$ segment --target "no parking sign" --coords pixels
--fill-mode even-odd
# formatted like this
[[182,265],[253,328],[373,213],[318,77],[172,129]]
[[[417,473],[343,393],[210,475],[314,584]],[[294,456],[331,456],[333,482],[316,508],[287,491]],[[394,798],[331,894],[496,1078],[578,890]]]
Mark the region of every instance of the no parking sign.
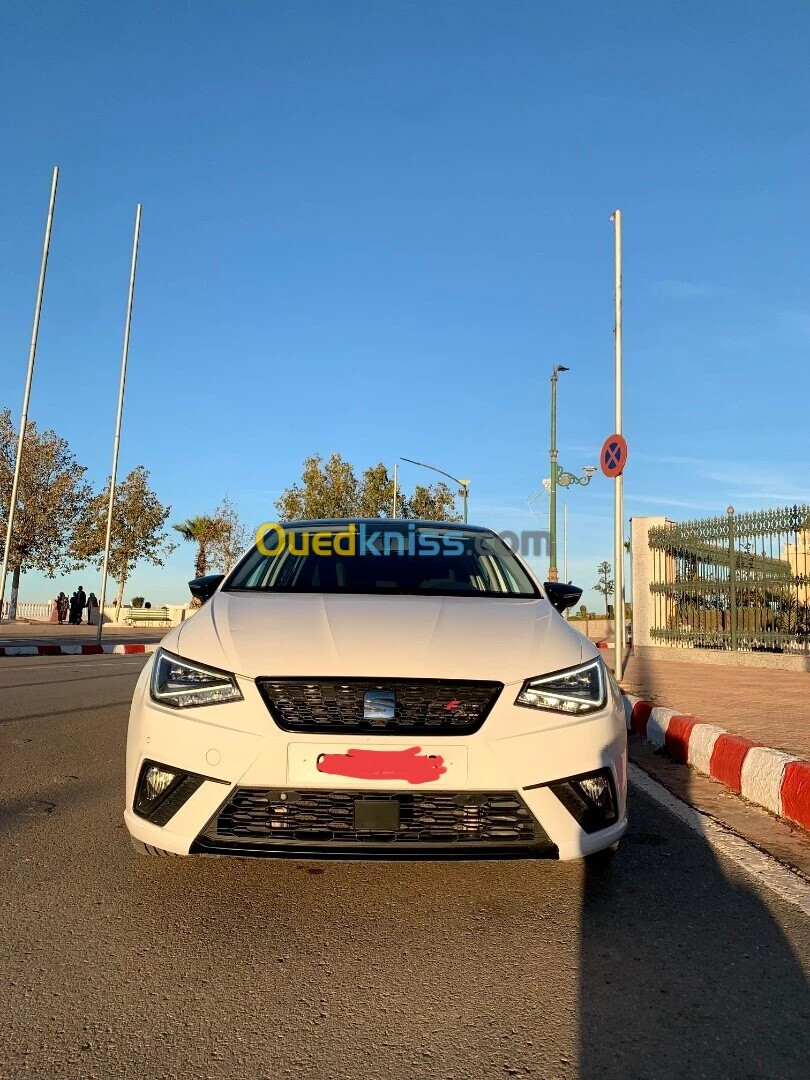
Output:
[[619,434],[614,434],[605,439],[600,456],[600,466],[604,475],[610,478],[614,478],[621,475],[626,464],[628,451],[625,439]]

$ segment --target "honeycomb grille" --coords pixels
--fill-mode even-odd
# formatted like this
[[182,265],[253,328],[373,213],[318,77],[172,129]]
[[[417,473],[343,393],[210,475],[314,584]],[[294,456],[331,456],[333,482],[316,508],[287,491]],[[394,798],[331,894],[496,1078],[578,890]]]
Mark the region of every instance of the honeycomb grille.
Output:
[[[260,678],[256,682],[276,723],[284,730],[308,733],[377,734],[415,734],[468,735],[480,728],[503,687],[502,683],[494,682],[449,680],[287,679]],[[377,710],[367,708],[367,697],[383,691],[393,693],[393,716],[369,715]]]
[[[517,793],[430,792],[384,793],[320,790],[310,791],[243,788],[237,789],[203,834],[206,839],[216,842],[255,844],[366,844],[462,846],[467,845],[533,845],[548,839]],[[355,801],[359,799],[365,802],[370,799],[397,803],[399,825],[391,831],[356,828]]]

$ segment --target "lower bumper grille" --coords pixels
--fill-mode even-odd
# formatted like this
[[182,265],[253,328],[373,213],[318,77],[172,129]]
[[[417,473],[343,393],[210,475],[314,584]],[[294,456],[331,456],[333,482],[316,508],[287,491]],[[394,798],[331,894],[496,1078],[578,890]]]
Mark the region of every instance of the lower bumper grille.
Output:
[[317,849],[365,847],[419,850],[433,849],[552,848],[551,842],[518,794],[509,792],[480,793],[428,792],[383,793],[354,791],[315,790],[307,791],[274,789],[238,788],[201,834],[196,850],[274,847]]

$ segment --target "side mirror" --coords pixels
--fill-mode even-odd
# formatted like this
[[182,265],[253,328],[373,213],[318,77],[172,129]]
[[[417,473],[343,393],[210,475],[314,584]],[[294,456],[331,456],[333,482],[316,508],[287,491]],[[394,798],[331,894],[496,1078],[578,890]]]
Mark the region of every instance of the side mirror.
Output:
[[215,592],[224,579],[225,574],[213,574],[197,578],[189,582],[189,587],[193,597],[203,602],[207,601]]
[[563,582],[545,582],[543,588],[547,598],[554,608],[560,613],[574,606],[580,599],[584,591],[580,588]]

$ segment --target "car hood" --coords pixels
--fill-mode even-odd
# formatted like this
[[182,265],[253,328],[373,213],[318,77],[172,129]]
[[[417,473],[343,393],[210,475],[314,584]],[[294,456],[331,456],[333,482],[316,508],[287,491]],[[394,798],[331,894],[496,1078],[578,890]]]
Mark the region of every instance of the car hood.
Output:
[[551,608],[547,599],[520,599],[365,595],[234,593],[220,592],[163,641],[166,648],[187,658],[246,676],[308,676],[458,678],[491,679],[507,683],[572,666],[598,651]]

